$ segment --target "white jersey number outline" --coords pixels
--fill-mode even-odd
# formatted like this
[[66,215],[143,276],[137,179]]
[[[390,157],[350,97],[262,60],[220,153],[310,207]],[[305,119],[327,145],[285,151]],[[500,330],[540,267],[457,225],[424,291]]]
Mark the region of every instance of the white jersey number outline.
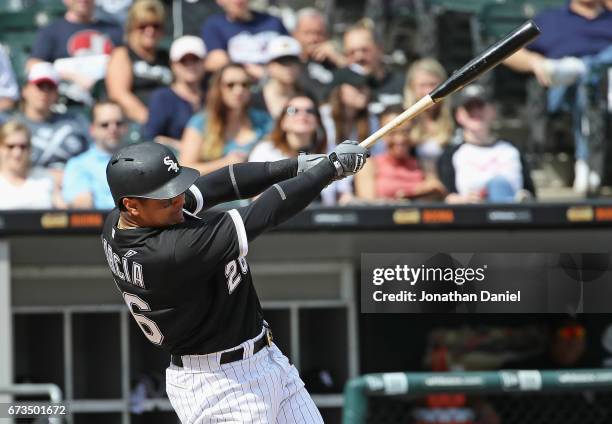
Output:
[[225,267],[225,275],[227,279],[227,283],[229,294],[233,292],[242,280],[241,275],[237,272],[239,267],[242,274],[246,274],[248,270],[248,265],[244,257],[239,257],[238,260],[233,260],[227,263]]
[[125,292],[123,292],[123,297],[131,313],[139,326],[149,341],[157,345],[161,345],[164,337],[156,323],[142,314],[136,313],[133,308],[134,305],[138,307],[140,311],[150,311],[151,309],[147,302],[146,302],[136,295]]

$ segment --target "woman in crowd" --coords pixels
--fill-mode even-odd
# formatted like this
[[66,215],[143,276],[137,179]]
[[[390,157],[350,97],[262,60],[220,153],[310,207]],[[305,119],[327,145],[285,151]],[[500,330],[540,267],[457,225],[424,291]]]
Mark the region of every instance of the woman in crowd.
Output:
[[260,90],[253,94],[252,106],[267,111],[272,117],[276,119],[284,109],[289,99],[302,91],[297,82],[302,70],[302,64],[300,59],[300,55],[302,51],[300,43],[294,38],[287,36],[278,36],[270,41],[268,48],[267,78]]
[[[411,125],[407,123],[389,132],[384,139],[386,151],[370,159],[359,174],[363,174],[357,179],[355,188],[357,197],[364,200],[386,199],[391,200],[417,199],[442,200],[446,190],[435,174],[424,172],[418,160],[415,156],[415,144],[411,138]],[[398,105],[387,107],[381,115],[381,126],[385,125],[402,113],[404,109]]]
[[[410,137],[417,143],[416,153],[426,171],[432,173],[436,171],[437,161],[451,138],[454,128],[450,105],[448,101],[441,101],[414,119]],[[413,63],[408,69],[404,91],[405,107],[409,107],[425,95],[429,93],[442,82],[447,79],[447,75],[441,64],[433,58],[424,58]]]
[[[378,128],[378,119],[368,111],[368,106],[371,96],[371,91],[369,87],[367,77],[347,68],[337,70],[334,76],[334,87],[331,92],[328,103],[321,106],[320,111],[327,138],[328,152],[332,151],[336,145],[345,140],[363,140]],[[328,205],[337,204],[345,204],[353,200],[353,178],[346,178],[328,186],[322,193],[323,203]],[[371,154],[375,155],[381,152],[382,145],[378,143],[371,149]],[[360,178],[358,173],[355,178]]]
[[322,126],[321,119],[316,106],[316,101],[305,95],[298,95],[290,99],[286,107],[282,110],[268,139],[258,143],[249,156],[249,161],[256,162],[274,161],[297,156],[299,152],[316,153],[326,153],[326,138]]
[[168,54],[159,49],[159,44],[163,35],[163,29],[165,14],[163,4],[158,0],[138,0],[130,7],[126,24],[126,45],[115,48],[110,56],[106,77],[106,88],[108,96],[119,104],[126,111],[128,118],[140,124],[144,124],[149,116],[147,106],[149,95],[157,88],[168,85],[172,82],[172,73],[169,67]]
[[206,50],[203,42],[199,37],[186,35],[177,39],[172,44],[170,51],[171,66],[174,77],[174,81],[170,87],[159,88],[152,93],[148,107],[149,111],[148,119],[143,129],[143,134],[146,139],[162,143],[177,150],[184,129],[192,115],[204,107],[204,90],[203,86],[204,70],[203,62],[206,55]]
[[56,207],[65,207],[53,178],[44,168],[32,168],[30,160],[31,143],[29,131],[25,125],[12,119],[0,127],[0,199],[0,209],[50,209]]
[[185,166],[196,168],[203,174],[208,173],[230,164],[243,162],[247,160],[248,155],[257,142],[263,138],[269,131],[272,125],[272,120],[266,112],[249,107],[251,96],[251,79],[244,67],[240,64],[230,63],[222,68],[213,75],[210,86],[208,90],[205,110],[193,116],[185,129],[180,145],[180,161]]

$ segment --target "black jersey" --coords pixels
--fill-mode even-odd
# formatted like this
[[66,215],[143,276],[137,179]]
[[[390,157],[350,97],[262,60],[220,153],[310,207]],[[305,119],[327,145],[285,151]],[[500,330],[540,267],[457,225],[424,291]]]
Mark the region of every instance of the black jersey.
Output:
[[116,284],[134,317],[148,339],[173,354],[206,354],[230,348],[258,335],[263,325],[261,307],[252,282],[250,270],[245,258],[248,248],[247,236],[241,216],[236,210],[225,212],[205,212],[200,219],[185,214],[185,222],[162,228],[117,229],[119,212],[116,208],[109,214],[104,225],[102,240],[105,254]]

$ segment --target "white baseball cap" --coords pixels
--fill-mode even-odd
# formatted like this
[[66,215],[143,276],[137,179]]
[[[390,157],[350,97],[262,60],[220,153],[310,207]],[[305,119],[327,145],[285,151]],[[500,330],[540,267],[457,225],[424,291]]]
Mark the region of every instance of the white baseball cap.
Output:
[[60,78],[59,74],[51,63],[47,62],[38,62],[33,64],[28,74],[28,82],[36,84],[43,82],[50,82],[56,86],[59,84]]
[[281,35],[274,38],[270,40],[267,47],[267,51],[268,61],[272,61],[282,57],[298,57],[302,54],[302,49],[300,44],[295,38],[288,36]]
[[202,38],[195,36],[187,35],[177,38],[172,44],[170,50],[170,60],[174,62],[180,61],[185,55],[190,54],[194,55],[201,59],[203,59],[206,55],[206,48]]

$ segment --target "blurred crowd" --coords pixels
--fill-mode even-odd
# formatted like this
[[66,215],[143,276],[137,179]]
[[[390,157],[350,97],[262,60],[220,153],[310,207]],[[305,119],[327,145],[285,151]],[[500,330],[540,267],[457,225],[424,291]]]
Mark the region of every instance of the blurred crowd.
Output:
[[[248,161],[273,161],[306,153],[327,153],[346,138],[361,141],[447,79],[447,71],[434,57],[424,57],[409,63],[401,71],[384,63],[384,46],[371,20],[362,19],[347,27],[340,39],[331,39],[325,14],[313,7],[294,11],[289,29],[279,17],[253,10],[248,0],[216,0],[222,11],[211,15],[201,24],[200,35],[184,35],[169,39],[166,29],[168,10],[160,0],[134,0],[105,18],[95,14],[95,0],[63,0],[66,14],[39,29],[24,70],[15,70],[6,52],[0,52],[0,209],[113,208],[113,202],[106,182],[105,167],[114,151],[128,142],[160,142],[177,151],[182,165],[193,167],[205,174],[230,164]],[[475,83],[406,124],[393,130],[372,148],[367,166],[353,178],[335,182],[322,192],[320,202],[325,205],[401,202],[434,202],[463,203],[535,201],[536,192],[527,160],[519,146],[495,134],[496,105],[486,87]],[[541,38],[506,63],[517,72],[532,72],[549,91],[551,108],[568,101],[576,117],[576,192],[582,192],[601,183],[587,162],[588,147],[581,137],[580,115],[583,102],[579,88],[592,66],[612,63],[612,15],[603,0],[572,0],[565,6],[545,12],[535,17],[544,32]],[[26,75],[21,87],[17,85],[16,71]]]

